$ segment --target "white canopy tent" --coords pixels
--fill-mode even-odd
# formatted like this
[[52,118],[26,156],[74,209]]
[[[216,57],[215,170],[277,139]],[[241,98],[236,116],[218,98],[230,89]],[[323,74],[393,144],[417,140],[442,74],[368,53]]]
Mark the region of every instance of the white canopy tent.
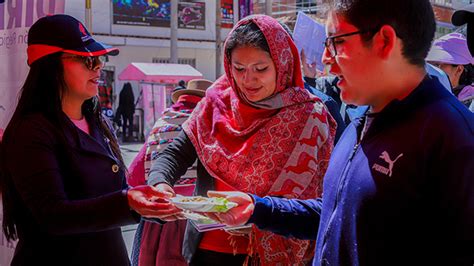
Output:
[[145,137],[148,134],[156,120],[159,118],[164,110],[171,105],[171,92],[177,85],[180,80],[188,81],[192,79],[196,79],[203,78],[202,74],[190,65],[184,64],[172,64],[150,63],[131,63],[119,74],[118,79],[120,80],[133,81],[138,81],[140,85],[140,92],[144,107],[143,114],[143,119],[144,129],[139,133],[144,133]]

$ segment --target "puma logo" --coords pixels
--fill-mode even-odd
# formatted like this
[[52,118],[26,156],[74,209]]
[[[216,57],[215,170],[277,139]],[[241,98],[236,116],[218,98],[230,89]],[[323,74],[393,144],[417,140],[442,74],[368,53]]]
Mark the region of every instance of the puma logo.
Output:
[[393,161],[390,157],[390,156],[387,151],[383,151],[379,158],[383,159],[388,165],[388,168],[387,168],[376,163],[373,165],[372,169],[389,176],[390,177],[392,176],[392,172],[394,165],[397,160],[403,156],[403,153],[399,154]]

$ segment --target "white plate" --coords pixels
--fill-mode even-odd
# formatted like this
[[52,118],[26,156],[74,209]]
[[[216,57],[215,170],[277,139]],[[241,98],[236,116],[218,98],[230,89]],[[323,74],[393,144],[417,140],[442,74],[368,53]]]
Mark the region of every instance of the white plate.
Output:
[[210,198],[198,196],[188,197],[178,195],[175,197],[170,199],[172,203],[173,203],[179,208],[186,210],[201,212],[225,212],[232,208],[237,206],[237,203],[231,202],[224,198]]

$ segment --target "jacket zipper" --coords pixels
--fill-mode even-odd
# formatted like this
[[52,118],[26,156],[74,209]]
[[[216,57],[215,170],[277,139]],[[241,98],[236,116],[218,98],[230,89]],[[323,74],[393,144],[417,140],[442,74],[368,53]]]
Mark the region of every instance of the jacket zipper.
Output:
[[347,173],[351,164],[352,160],[354,157],[360,145],[360,141],[354,145],[354,146],[352,151],[348,159],[348,161],[344,169],[338,184],[336,198],[332,213],[330,218],[328,222],[328,226],[327,226],[324,234],[324,238],[323,244],[326,243],[328,235],[329,226],[334,217],[336,208],[337,208],[337,204],[339,201],[340,196],[342,193],[344,182],[347,176]]

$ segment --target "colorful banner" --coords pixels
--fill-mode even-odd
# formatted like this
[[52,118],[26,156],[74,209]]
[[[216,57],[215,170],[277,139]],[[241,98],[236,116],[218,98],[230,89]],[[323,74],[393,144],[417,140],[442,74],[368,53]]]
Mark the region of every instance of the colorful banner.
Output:
[[187,29],[192,29],[205,30],[205,2],[179,2],[178,5],[178,28]]
[[253,0],[239,0],[239,20],[246,17],[247,16],[253,14]]
[[233,1],[234,0],[221,0],[222,19],[221,23],[221,27],[224,28],[232,28],[234,23]]
[[[144,26],[163,27],[170,28],[171,10],[171,5],[170,0],[112,0],[113,8],[113,24],[120,25]],[[191,1],[178,2],[178,28],[187,29],[205,30],[205,2]]]
[[112,0],[113,8],[113,24],[124,25],[148,26],[163,27],[170,27],[170,11],[171,7],[170,0]]

